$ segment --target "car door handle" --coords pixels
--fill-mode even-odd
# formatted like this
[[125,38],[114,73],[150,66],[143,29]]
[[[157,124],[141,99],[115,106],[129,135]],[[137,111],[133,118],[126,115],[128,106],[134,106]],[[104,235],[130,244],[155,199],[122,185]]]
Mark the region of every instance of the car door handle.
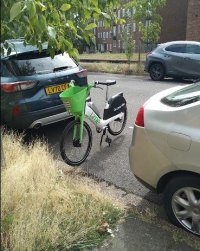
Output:
[[190,60],[190,58],[186,57],[184,57],[184,60]]

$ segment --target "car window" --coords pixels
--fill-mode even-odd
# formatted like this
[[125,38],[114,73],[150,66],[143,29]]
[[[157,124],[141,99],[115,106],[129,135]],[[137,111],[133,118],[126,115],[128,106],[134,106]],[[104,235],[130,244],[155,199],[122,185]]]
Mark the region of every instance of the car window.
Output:
[[195,102],[200,101],[200,82],[196,83],[191,86],[186,87],[171,94],[162,99],[161,102],[167,105],[174,107],[179,107],[190,104]]
[[166,52],[167,51],[178,53],[186,53],[186,45],[184,44],[173,44],[175,45],[171,45],[165,48]]
[[191,44],[187,44],[186,48],[186,52],[190,54],[200,54],[200,45]]
[[31,52],[20,54],[13,56],[12,56],[6,60],[3,60],[2,63],[3,64],[1,74],[5,77],[12,75],[17,76],[28,76],[38,74],[45,74],[68,69],[77,67],[77,65],[73,59],[68,56],[68,54],[64,53],[63,55],[61,54],[56,55],[53,59],[44,52],[40,53],[34,51],[32,52]]

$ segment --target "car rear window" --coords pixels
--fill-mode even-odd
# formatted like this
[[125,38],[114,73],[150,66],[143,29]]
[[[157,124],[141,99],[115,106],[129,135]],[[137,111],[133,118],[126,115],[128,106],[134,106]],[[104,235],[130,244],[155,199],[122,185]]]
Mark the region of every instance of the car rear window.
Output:
[[41,53],[34,51],[33,52],[23,53],[24,54],[19,54],[16,56],[12,56],[9,58],[1,61],[1,76],[5,77],[14,76],[29,76],[39,74],[43,74],[55,72],[73,68],[77,67],[76,63],[73,59],[69,57],[67,53],[61,54],[56,55],[52,60],[50,56],[48,56],[44,51]]
[[161,102],[169,106],[175,107],[179,107],[190,104],[195,102],[200,101],[200,82],[196,83],[191,86],[186,87],[171,94],[165,97],[161,100]]

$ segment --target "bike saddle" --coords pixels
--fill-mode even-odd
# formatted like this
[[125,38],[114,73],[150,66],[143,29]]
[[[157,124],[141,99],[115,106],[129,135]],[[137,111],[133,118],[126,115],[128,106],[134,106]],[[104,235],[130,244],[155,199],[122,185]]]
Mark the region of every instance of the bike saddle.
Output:
[[106,82],[98,81],[96,81],[97,84],[104,85],[108,86],[116,84],[116,80],[106,80]]

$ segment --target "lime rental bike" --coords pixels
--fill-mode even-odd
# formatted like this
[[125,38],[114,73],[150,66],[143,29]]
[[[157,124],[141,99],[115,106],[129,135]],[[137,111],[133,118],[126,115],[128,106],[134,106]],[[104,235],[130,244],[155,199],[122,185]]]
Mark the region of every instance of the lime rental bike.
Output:
[[[60,144],[60,152],[63,159],[67,164],[74,166],[79,165],[85,161],[89,154],[92,146],[92,132],[90,127],[85,120],[86,117],[94,124],[98,133],[102,133],[100,144],[101,146],[104,135],[106,137],[105,140],[110,146],[112,140],[108,136],[108,132],[112,135],[119,135],[123,130],[125,126],[127,118],[127,110],[126,101],[122,93],[115,95],[108,99],[108,87],[117,83],[115,80],[108,80],[105,82],[101,82],[97,81],[89,84],[85,87],[76,86],[73,81],[70,83],[70,87],[59,95],[64,104],[66,109],[76,118],[66,126],[62,134]],[[104,89],[99,85],[106,86],[106,100],[103,115],[102,119],[98,109],[92,101],[89,95],[91,88],[97,88]]]

